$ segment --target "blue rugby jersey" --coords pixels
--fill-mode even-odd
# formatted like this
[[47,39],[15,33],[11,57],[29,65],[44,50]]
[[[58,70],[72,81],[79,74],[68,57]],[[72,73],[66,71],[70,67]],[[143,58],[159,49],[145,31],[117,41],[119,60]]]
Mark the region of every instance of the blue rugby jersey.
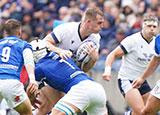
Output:
[[155,43],[155,55],[159,57],[160,57],[160,34],[156,36]]
[[52,52],[50,52],[36,64],[35,71],[36,80],[39,81],[44,78],[45,78],[47,83],[53,88],[58,89],[56,90],[62,91],[66,93],[69,91],[72,86],[84,80],[93,80],[86,75],[80,68],[78,68],[71,58],[66,60],[62,60],[56,53]]
[[23,56],[23,51],[25,48],[29,48],[32,49],[31,45],[27,43],[27,42],[20,39],[15,36],[9,36],[0,40],[0,79],[18,79],[19,81],[20,77],[20,74],[22,67],[24,63]]

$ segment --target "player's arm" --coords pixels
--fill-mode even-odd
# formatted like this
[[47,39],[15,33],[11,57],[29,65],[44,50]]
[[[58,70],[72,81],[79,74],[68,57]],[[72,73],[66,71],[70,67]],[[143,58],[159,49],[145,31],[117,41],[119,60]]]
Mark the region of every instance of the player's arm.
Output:
[[144,81],[154,72],[159,65],[160,63],[160,58],[154,55],[148,66],[145,71],[141,77],[133,81],[132,86],[134,88],[139,88]]
[[47,35],[43,40],[45,40],[47,43],[48,47],[50,50],[51,51],[55,52],[63,59],[71,58],[72,54],[72,52],[68,50],[64,50],[60,48],[55,46],[56,43],[51,34],[51,33]]
[[111,77],[111,68],[113,63],[115,59],[124,55],[125,54],[123,50],[119,45],[118,47],[109,54],[106,59],[105,64],[105,70],[102,76],[103,76],[103,79],[109,81]]
[[36,81],[35,80],[34,67],[35,67],[34,62],[32,50],[29,48],[25,48],[23,52],[24,64],[26,68],[29,78],[30,82],[28,88],[27,87],[27,92],[32,94],[36,94],[38,90],[38,85]]

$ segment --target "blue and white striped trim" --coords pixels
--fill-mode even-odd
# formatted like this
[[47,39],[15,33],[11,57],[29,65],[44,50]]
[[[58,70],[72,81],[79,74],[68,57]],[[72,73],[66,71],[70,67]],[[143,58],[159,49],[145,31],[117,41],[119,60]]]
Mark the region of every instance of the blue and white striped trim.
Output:
[[65,103],[61,102],[59,102],[55,105],[54,109],[55,109],[59,110],[63,112],[67,115],[74,115],[75,114],[75,110],[70,106]]

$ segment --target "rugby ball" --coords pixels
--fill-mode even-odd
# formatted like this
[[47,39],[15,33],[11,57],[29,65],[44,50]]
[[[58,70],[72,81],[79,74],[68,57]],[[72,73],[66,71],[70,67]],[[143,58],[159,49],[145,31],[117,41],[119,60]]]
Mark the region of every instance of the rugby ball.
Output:
[[79,62],[87,63],[90,59],[90,57],[87,52],[87,47],[86,46],[88,45],[92,47],[96,47],[97,49],[97,46],[95,42],[91,40],[90,40],[83,42],[78,48],[76,53],[76,57]]

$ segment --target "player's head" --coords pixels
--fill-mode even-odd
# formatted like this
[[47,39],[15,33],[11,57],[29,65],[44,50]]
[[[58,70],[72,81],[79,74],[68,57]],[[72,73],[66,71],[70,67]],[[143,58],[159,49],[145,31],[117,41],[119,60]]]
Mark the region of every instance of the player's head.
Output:
[[89,7],[91,8],[87,8],[85,12],[82,20],[84,21],[88,19],[91,19],[96,20],[97,19],[97,15],[99,15],[103,17],[105,15],[103,13],[99,8],[95,7]]
[[30,43],[32,45],[33,51],[33,55],[35,63],[36,63],[42,58],[49,52],[47,45],[47,43],[45,41],[38,39],[34,40]]
[[82,23],[86,23],[86,25],[91,32],[92,33],[98,33],[101,29],[103,26],[104,18],[104,14],[103,13],[99,8],[95,7],[89,7],[91,8],[87,8],[85,12],[83,17],[82,18]]
[[151,37],[156,35],[158,31],[159,22],[157,17],[153,15],[149,14],[145,14],[143,18],[142,32],[144,33],[146,37]]
[[21,35],[21,22],[15,19],[10,19],[6,21],[4,26],[5,34],[10,35],[14,35],[18,37],[22,36]]

